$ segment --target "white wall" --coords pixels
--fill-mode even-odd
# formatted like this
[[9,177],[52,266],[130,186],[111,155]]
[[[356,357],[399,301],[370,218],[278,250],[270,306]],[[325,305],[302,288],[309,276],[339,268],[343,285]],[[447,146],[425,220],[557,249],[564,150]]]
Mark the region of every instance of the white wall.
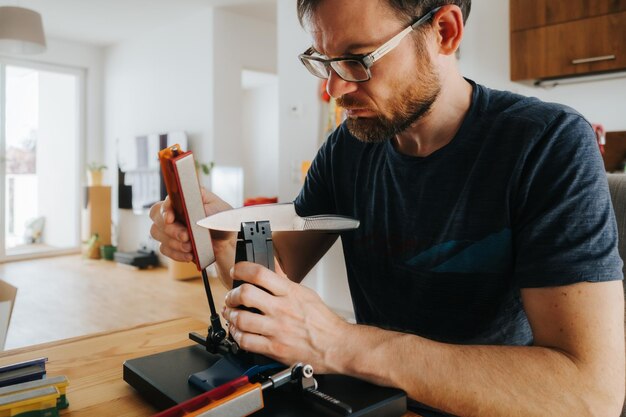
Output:
[[278,195],[278,172],[279,168],[278,155],[278,81],[275,77],[273,83],[243,90],[241,116],[242,114],[242,134],[244,157],[244,197],[255,197],[259,196],[272,197]]
[[[134,39],[109,48],[106,52],[105,115],[106,125],[107,161],[110,166],[116,167],[116,152],[123,152],[125,147],[134,147],[134,139],[137,135],[185,130],[197,160],[205,162],[214,161],[217,165],[243,166],[242,105],[241,72],[243,68],[276,73],[276,29],[273,24],[208,7],[205,11],[154,30]],[[118,243],[120,251],[129,251],[149,242],[150,221],[147,214],[120,213]],[[210,179],[203,178],[207,187]]]
[[310,160],[314,157],[320,143],[320,114],[321,104],[318,93],[320,81],[311,75],[303,67],[297,57],[310,46],[311,38],[301,27],[298,21],[296,11],[296,2],[292,0],[277,0],[278,44],[279,106],[279,154],[280,160],[279,183],[279,197],[281,201],[291,201],[296,197],[301,187],[301,183],[297,177],[294,181],[293,166],[299,168],[301,161]]
[[509,2],[501,0],[480,0],[472,2],[472,10],[466,27],[465,38],[461,47],[460,67],[465,76],[492,88],[513,91],[524,95],[535,96],[545,101],[560,102],[576,109],[593,123],[602,123],[608,131],[626,130],[626,77],[614,80],[597,81],[580,84],[558,86],[552,89],[529,87],[524,84],[511,82],[509,78],[510,71],[509,52]]
[[242,118],[243,92],[241,86],[241,78],[242,70],[246,69],[269,73],[276,73],[277,58],[276,37],[276,26],[267,22],[239,15],[220,9],[216,7],[213,32],[214,40],[214,69],[213,88],[215,104],[214,133],[214,156],[216,164],[231,166],[243,166],[244,162],[243,150],[244,146],[242,130]]
[[[139,135],[177,131],[186,131],[190,146],[199,161],[210,161],[213,157],[213,84],[212,46],[213,40],[213,10],[207,7],[203,12],[158,28],[144,34],[140,37],[106,49],[105,115],[106,159],[110,184],[116,185],[117,152],[124,152],[126,148],[135,147],[134,138]],[[113,210],[118,227],[118,243],[120,251],[133,251],[143,244],[149,243],[150,222],[147,214],[135,215],[130,212]],[[113,192],[113,205],[117,208],[117,193]]]

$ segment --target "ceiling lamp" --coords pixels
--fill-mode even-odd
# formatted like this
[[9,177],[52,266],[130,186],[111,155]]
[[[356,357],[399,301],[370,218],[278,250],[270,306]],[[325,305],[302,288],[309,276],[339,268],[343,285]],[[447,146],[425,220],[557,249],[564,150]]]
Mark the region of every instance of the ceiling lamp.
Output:
[[46,44],[41,15],[37,12],[25,8],[9,6],[2,6],[0,9],[0,53],[23,54],[35,54],[44,52],[46,49]]

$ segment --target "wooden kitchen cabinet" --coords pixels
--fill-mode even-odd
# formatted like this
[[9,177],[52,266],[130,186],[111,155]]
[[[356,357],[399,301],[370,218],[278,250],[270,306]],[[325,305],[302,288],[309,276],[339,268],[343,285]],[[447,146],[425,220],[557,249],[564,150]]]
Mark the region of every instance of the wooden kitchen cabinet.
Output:
[[511,31],[517,31],[561,23],[623,11],[626,11],[626,0],[510,0],[510,13]]
[[626,0],[510,0],[511,22],[510,54],[511,62],[511,80],[515,81],[565,77],[626,69]]

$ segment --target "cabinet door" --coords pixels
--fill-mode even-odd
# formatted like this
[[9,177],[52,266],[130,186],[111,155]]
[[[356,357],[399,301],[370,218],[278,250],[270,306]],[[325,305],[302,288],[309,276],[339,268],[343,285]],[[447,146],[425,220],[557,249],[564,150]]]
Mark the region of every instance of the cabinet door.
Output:
[[510,0],[510,31],[522,30],[582,19],[589,17],[595,17],[611,13],[626,11],[626,0]]
[[511,32],[511,80],[515,81],[558,77],[626,69],[626,12],[622,12],[608,15],[518,32]]

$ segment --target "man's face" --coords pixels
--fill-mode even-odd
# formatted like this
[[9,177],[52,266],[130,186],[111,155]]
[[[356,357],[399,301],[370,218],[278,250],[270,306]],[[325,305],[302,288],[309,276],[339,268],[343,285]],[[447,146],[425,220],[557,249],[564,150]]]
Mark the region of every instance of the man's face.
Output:
[[[337,104],[347,110],[347,126],[353,135],[364,142],[382,142],[403,131],[427,113],[438,96],[440,89],[439,78],[425,47],[419,47],[413,34],[409,34],[400,44],[371,67],[372,79],[363,83],[354,83],[343,81],[332,70],[328,83],[329,94],[337,99]],[[363,54],[371,52],[405,28],[407,24],[394,15],[385,1],[339,0],[326,0],[321,2],[311,18],[310,27],[314,40],[314,46],[317,51],[331,58],[351,54]]]

